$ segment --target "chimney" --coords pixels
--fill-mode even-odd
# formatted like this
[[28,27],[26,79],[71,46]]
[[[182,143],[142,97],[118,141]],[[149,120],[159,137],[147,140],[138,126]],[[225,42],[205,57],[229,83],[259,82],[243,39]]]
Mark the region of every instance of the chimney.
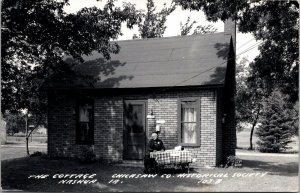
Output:
[[230,18],[228,18],[228,19],[224,21],[224,34],[228,35],[232,35],[232,37],[234,49],[236,52],[236,22],[234,21]]

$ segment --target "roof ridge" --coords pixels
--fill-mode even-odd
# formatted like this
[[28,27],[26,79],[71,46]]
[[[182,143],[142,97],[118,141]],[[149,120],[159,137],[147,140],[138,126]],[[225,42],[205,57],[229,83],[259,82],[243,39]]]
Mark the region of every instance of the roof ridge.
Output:
[[218,32],[216,33],[199,34],[195,34],[183,36],[177,35],[179,36],[174,36],[160,37],[150,38],[138,39],[134,39],[118,40],[114,40],[110,42],[125,42],[142,41],[149,41],[153,40],[170,39],[184,39],[193,37],[197,36],[199,37],[215,35],[221,35],[228,36],[232,34],[226,34],[223,32]]

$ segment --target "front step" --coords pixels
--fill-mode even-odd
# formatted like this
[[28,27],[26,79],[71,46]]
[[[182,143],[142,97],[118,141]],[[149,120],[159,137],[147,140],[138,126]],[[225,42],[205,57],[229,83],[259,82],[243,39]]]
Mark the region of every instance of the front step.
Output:
[[116,166],[131,167],[136,167],[143,168],[144,166],[144,162],[141,160],[123,160],[123,162],[119,164],[114,165]]

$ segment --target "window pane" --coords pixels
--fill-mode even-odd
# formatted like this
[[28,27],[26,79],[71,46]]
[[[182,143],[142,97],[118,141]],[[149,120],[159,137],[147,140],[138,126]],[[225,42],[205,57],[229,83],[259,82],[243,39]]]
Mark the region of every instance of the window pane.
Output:
[[79,107],[79,122],[87,122],[92,121],[92,105],[90,104],[85,104],[80,106]]
[[127,133],[143,133],[144,131],[144,117],[143,119],[144,114],[143,112],[144,108],[143,105],[134,104],[130,104],[126,110],[126,117],[125,124],[126,122]]
[[181,137],[182,143],[196,143],[196,130],[197,126],[196,128],[196,123],[182,123]]
[[83,103],[81,103],[79,104],[78,109],[78,114],[79,112],[78,119],[78,127],[76,133],[76,137],[79,142],[89,142],[93,141],[93,102],[88,102],[90,101]]
[[80,126],[79,133],[79,140],[81,141],[85,141],[89,139],[89,134],[90,136],[91,129],[89,125],[89,123],[79,123],[79,128]]
[[196,122],[197,120],[196,109],[194,108],[182,108],[182,113],[181,118],[182,116],[182,122]]

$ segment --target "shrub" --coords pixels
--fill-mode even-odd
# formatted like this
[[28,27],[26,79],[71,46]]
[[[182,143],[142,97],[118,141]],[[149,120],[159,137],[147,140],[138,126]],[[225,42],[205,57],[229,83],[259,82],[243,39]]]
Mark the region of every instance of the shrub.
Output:
[[19,133],[15,133],[14,136],[17,137],[25,137],[27,135],[23,132],[17,132]]
[[92,147],[88,147],[87,149],[86,147],[82,153],[79,158],[82,163],[92,163],[96,161],[96,156]]
[[12,136],[17,133],[25,130],[25,127],[26,123],[24,115],[21,114],[23,113],[5,113],[3,117],[6,122],[7,135]]
[[29,156],[32,157],[39,157],[46,158],[49,156],[47,154],[43,152],[35,151],[34,153]]
[[228,156],[226,160],[226,164],[225,166],[226,168],[231,166],[236,167],[242,167],[242,160],[235,156]]

